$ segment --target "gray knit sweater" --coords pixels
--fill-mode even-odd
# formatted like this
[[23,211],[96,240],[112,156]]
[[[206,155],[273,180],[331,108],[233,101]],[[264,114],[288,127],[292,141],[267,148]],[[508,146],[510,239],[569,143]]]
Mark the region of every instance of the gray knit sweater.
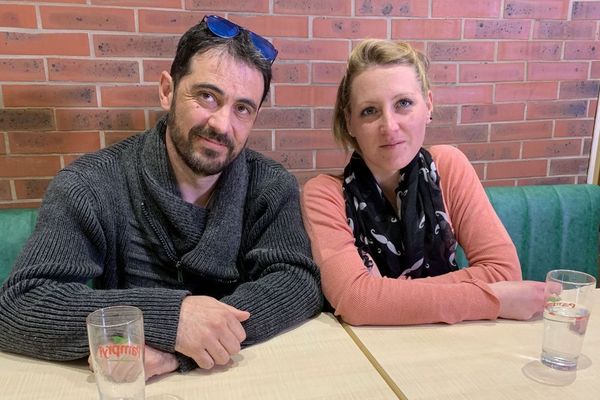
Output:
[[[14,270],[0,291],[0,349],[46,359],[65,360],[85,357],[89,353],[85,321],[86,315],[97,308],[126,303],[139,307],[144,313],[146,344],[173,353],[182,298],[190,294],[210,295],[237,308],[249,311],[252,316],[244,324],[247,336],[244,346],[264,340],[318,313],[322,305],[318,271],[311,257],[310,246],[302,224],[296,180],[280,165],[250,150],[245,150],[221,175],[209,209],[197,207],[182,200],[171,170],[164,142],[165,124],[163,119],[152,129],[99,152],[83,156],[58,174],[48,189],[40,210],[36,228],[16,262]],[[183,371],[195,366],[185,357],[179,357]]]

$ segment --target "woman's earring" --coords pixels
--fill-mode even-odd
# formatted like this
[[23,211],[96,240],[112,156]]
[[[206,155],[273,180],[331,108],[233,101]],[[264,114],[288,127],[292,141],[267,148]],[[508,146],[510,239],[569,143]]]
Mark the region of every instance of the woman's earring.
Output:
[[433,118],[430,114],[429,119],[431,122],[433,119]]

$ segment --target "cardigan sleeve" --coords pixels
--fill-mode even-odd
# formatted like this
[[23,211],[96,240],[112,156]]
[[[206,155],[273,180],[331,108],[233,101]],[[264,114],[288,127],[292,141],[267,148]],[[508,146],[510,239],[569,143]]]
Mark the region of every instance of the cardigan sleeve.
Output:
[[261,185],[250,192],[254,193],[247,202],[244,234],[240,251],[240,256],[248,279],[241,284],[229,295],[220,300],[237,308],[250,312],[250,318],[242,324],[247,334],[243,346],[263,341],[321,312],[323,302],[318,269],[311,255],[310,245],[302,223],[299,201],[299,192],[297,183],[294,177],[285,171],[273,168],[277,172],[273,175],[264,173],[267,177],[261,179]]
[[107,219],[101,217],[102,213],[88,184],[75,173],[62,170],[51,183],[39,212],[36,228],[17,259],[13,272],[5,282],[0,293],[0,349],[45,359],[58,360],[69,360],[88,356],[89,350],[86,329],[86,316],[96,309],[115,305],[126,304],[137,306],[143,311],[146,343],[165,351],[173,351],[178,324],[180,303],[189,292],[164,288],[94,289],[85,284],[103,274],[117,275],[115,266],[105,265],[112,229],[106,229]]
[[[312,244],[313,255],[320,269],[324,294],[336,311],[346,322],[356,325],[399,325],[443,322],[453,323],[465,320],[495,319],[499,313],[500,303],[486,283],[513,277],[501,267],[499,272],[485,270],[490,265],[480,262],[473,272],[456,271],[441,277],[409,280],[380,277],[370,273],[365,268],[354,244],[354,238],[347,222],[341,179],[334,177],[321,175],[308,181],[303,189],[302,204],[305,225]],[[486,250],[476,250],[467,245],[468,256],[481,256]],[[468,162],[457,166],[459,172],[464,168],[473,169]],[[469,238],[476,234],[476,226],[470,226],[474,231],[464,237]],[[455,229],[467,226],[460,220]],[[438,166],[442,180],[445,172]],[[512,271],[516,267],[512,264],[508,269]],[[479,229],[487,229],[483,223]],[[457,202],[461,197],[453,197]],[[469,209],[465,206],[462,213]],[[457,178],[451,182],[461,181]],[[475,216],[471,222],[477,221]]]

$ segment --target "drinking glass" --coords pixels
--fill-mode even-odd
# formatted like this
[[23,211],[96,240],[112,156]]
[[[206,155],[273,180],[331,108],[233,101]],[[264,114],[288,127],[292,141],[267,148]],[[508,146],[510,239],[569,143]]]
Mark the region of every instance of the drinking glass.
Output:
[[567,371],[576,370],[591,310],[596,282],[595,277],[582,272],[562,269],[549,271],[546,278],[545,299],[545,304],[543,316],[544,322],[544,331],[541,358],[541,362],[545,365],[555,369]]
[[90,351],[92,361],[99,393],[100,400],[144,400],[145,395],[143,315],[141,310],[132,306],[114,306],[97,310],[89,314],[86,320]]

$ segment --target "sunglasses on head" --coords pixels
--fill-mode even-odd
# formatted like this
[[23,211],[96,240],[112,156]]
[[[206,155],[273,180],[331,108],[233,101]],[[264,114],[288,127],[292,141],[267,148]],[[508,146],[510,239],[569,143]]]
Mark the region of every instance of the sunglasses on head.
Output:
[[216,36],[223,38],[232,38],[237,36],[242,31],[247,31],[254,45],[264,58],[272,64],[277,56],[278,50],[268,41],[263,37],[236,24],[222,17],[214,15],[205,15],[202,21],[205,22],[209,30]]

